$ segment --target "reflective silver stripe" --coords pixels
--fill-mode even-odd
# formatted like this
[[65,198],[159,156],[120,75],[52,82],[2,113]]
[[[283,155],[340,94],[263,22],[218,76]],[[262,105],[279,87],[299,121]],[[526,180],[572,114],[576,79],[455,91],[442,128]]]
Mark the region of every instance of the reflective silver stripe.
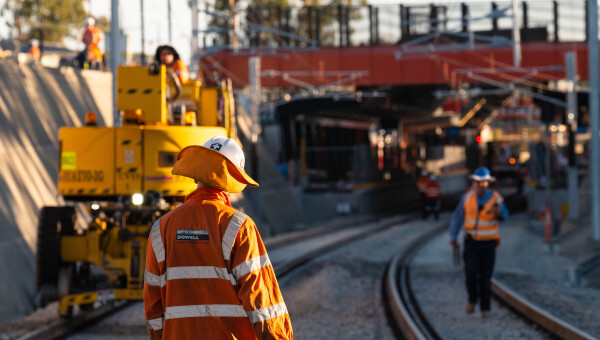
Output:
[[158,318],[149,320],[146,320],[146,324],[147,328],[154,330],[159,330],[163,328],[164,318],[162,317]]
[[468,233],[477,236],[489,236],[493,235],[498,234],[498,229],[484,230],[479,230],[465,229],[465,233]]
[[465,197],[464,203],[468,202],[471,198],[472,194],[473,196],[473,192],[472,190],[468,190]]
[[490,221],[484,221],[480,220],[478,223],[478,226],[483,226],[485,227],[490,226],[494,226],[498,224],[498,222],[494,220]]
[[160,228],[160,217],[153,225],[151,231],[151,241],[157,262],[160,263],[165,260],[165,253]]
[[472,219],[469,219],[465,218],[464,222],[465,220],[465,224],[466,223],[473,225],[475,225],[476,221]]
[[218,267],[208,266],[183,266],[181,267],[171,267],[167,268],[166,275],[166,280],[189,279],[222,279],[230,281],[234,286],[237,283],[233,275],[228,273],[227,269]]
[[271,264],[270,260],[267,254],[265,254],[258,257],[255,257],[243,262],[231,270],[236,280],[238,280],[245,275],[249,274],[251,272],[259,269],[265,267],[270,266]]
[[261,322],[273,318],[284,315],[288,313],[286,305],[283,302],[278,304],[250,312],[248,312],[248,316],[251,322],[254,323]]
[[232,247],[238,232],[244,222],[248,216],[242,212],[238,211],[233,215],[223,236],[222,245],[223,256],[226,261],[230,259]]
[[146,270],[145,269],[144,277],[144,281],[148,284],[152,286],[163,287],[166,285],[165,275],[158,276]]
[[165,314],[165,320],[171,319],[193,317],[249,317],[241,305],[225,305],[215,304],[213,305],[194,305],[180,306],[166,307]]

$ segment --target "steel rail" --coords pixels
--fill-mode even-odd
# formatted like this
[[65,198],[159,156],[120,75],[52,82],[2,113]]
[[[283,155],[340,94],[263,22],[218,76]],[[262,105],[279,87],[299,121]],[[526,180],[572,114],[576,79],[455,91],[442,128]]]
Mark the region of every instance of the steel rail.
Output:
[[[405,337],[412,340],[435,339],[442,339],[431,325],[424,314],[422,313],[410,286],[410,264],[417,251],[422,248],[431,237],[440,232],[443,228],[434,228],[424,233],[405,248],[397,252],[390,262],[385,279],[385,298],[393,315],[395,324]],[[494,296],[523,318],[543,328],[555,336],[566,339],[587,340],[596,339],[592,335],[552,315],[529,301],[525,298],[496,279],[492,279],[492,292]]]
[[[365,230],[333,241],[288,261],[273,265],[278,278],[285,277],[295,270],[320,256],[339,248],[341,246],[362,238],[366,235],[384,231],[396,225],[404,223],[413,218],[413,214],[376,219],[369,218],[363,222],[351,225],[355,227],[371,224],[380,224],[373,228],[365,228]],[[54,340],[63,339],[70,335],[74,334],[99,322],[103,319],[117,312],[130,304],[130,301],[116,301],[112,304],[104,305],[92,311],[79,314],[68,320],[62,319],[42,328],[34,330],[16,339],[18,340]],[[321,228],[317,230],[310,230],[304,233],[298,233],[272,243],[269,247],[276,248],[280,248],[292,245],[298,242],[304,241],[339,232],[349,225],[328,228]],[[271,242],[266,241],[267,245]]]
[[588,333],[574,326],[569,324],[545,311],[532,303],[525,298],[496,279],[492,279],[492,291],[495,296],[510,307],[518,312],[522,316],[539,325],[553,334],[565,339],[576,340],[592,340],[596,338]]
[[[315,249],[303,255],[299,256],[292,260],[282,263],[278,265],[274,265],[274,269],[278,277],[286,276],[293,271],[303,265],[319,257],[339,248],[339,247],[363,238],[366,235],[372,235],[375,233],[379,233],[399,224],[405,223],[413,218],[413,215],[406,215],[399,218],[392,218],[383,220],[379,222],[379,226],[375,228],[367,228],[362,232],[342,238]],[[300,240],[289,241],[291,244]]]
[[114,303],[103,305],[100,307],[86,313],[79,314],[70,319],[60,319],[48,325],[25,334],[16,340],[47,340],[62,339],[72,334],[78,330],[83,329],[113,314],[131,304],[131,301],[114,301]]
[[394,318],[395,325],[407,339],[415,340],[436,339],[441,339],[434,329],[421,312],[415,297],[410,286],[410,263],[418,250],[433,236],[439,233],[447,227],[447,225],[442,225],[427,231],[422,234],[404,248],[398,251],[393,257],[388,266],[384,280],[386,297],[384,297]]

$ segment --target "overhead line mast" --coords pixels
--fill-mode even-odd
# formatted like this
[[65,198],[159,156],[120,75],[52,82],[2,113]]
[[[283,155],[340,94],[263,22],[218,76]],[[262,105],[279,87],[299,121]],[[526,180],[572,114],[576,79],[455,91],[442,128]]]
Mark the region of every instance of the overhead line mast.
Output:
[[592,217],[593,239],[600,242],[600,156],[599,129],[600,125],[599,108],[599,93],[598,38],[598,29],[597,0],[588,0],[588,24],[589,82],[590,86],[589,109],[591,124],[591,155],[589,171],[591,175],[592,195],[592,204],[591,211]]
[[116,104],[117,93],[116,86],[116,69],[120,59],[120,44],[119,37],[120,39],[119,18],[119,0],[111,0],[111,23],[110,46],[110,65],[112,76],[112,86],[113,108],[113,126],[120,126],[120,114]]

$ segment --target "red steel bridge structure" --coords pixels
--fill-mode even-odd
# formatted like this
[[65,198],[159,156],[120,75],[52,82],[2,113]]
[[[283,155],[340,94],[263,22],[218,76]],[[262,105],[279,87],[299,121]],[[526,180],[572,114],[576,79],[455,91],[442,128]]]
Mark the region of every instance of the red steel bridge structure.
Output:
[[[248,59],[260,55],[262,72],[261,87],[320,87],[340,85],[353,85],[359,88],[417,85],[446,85],[453,87],[462,83],[545,83],[565,77],[565,53],[576,52],[577,70],[581,80],[585,80],[588,74],[586,20],[586,1],[577,1],[521,1],[515,14],[509,2],[490,2],[435,5],[386,5],[285,8],[247,8],[241,21],[246,24],[246,29],[205,35],[223,44],[205,47],[199,57],[202,74],[208,82],[227,77],[232,78],[234,87],[245,87],[248,83]],[[513,13],[519,25],[521,57],[520,65],[514,65]],[[234,36],[238,46],[231,46]],[[260,26],[269,21],[270,26]]]

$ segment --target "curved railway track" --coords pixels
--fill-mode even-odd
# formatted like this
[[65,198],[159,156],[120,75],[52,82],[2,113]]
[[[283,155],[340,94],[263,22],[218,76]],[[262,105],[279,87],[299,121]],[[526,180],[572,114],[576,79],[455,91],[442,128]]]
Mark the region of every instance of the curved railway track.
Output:
[[[383,218],[349,227],[313,230],[283,238],[274,242],[266,242],[275,272],[280,280],[308,262],[341,246],[362,238],[367,234],[372,234],[380,232],[409,220],[411,215],[402,215]],[[90,312],[78,314],[69,320],[59,320],[47,326],[28,333],[18,338],[20,340],[51,339],[78,339],[103,338],[120,335],[125,335],[129,338],[146,337],[142,307],[142,302],[127,303],[118,301],[108,305],[104,305]],[[141,322],[129,318],[130,322],[140,323],[140,325],[127,325],[122,321],[128,318],[119,317],[120,312],[127,314],[127,309],[139,309],[136,313]],[[120,324],[124,327],[115,327],[114,323]],[[106,321],[109,325],[101,325]]]
[[[385,280],[385,292],[391,313],[397,327],[406,339],[440,339],[456,337],[457,328],[464,327],[465,331],[472,331],[472,327],[462,325],[460,318],[436,315],[438,317],[451,319],[444,322],[432,322],[428,317],[428,312],[431,313],[431,307],[427,313],[420,303],[412,283],[411,273],[415,268],[413,261],[417,255],[435,235],[445,230],[441,227],[423,234],[395,255],[389,265]],[[493,278],[492,285],[494,297],[500,301],[502,305],[495,304],[494,309],[509,309],[512,314],[518,314],[518,318],[522,318],[528,320],[517,327],[531,327],[533,333],[539,333],[532,338],[596,339],[591,335],[553,316],[546,311],[532,304],[523,297],[497,280]],[[463,305],[454,306],[455,313],[464,314]],[[498,324],[488,323],[489,331],[493,333]],[[454,333],[448,333],[446,327],[454,327]],[[475,320],[471,317],[467,322],[476,323],[482,319]],[[525,330],[522,337],[527,338],[531,337]],[[511,327],[516,322],[509,320]],[[508,327],[507,323],[504,327]]]

